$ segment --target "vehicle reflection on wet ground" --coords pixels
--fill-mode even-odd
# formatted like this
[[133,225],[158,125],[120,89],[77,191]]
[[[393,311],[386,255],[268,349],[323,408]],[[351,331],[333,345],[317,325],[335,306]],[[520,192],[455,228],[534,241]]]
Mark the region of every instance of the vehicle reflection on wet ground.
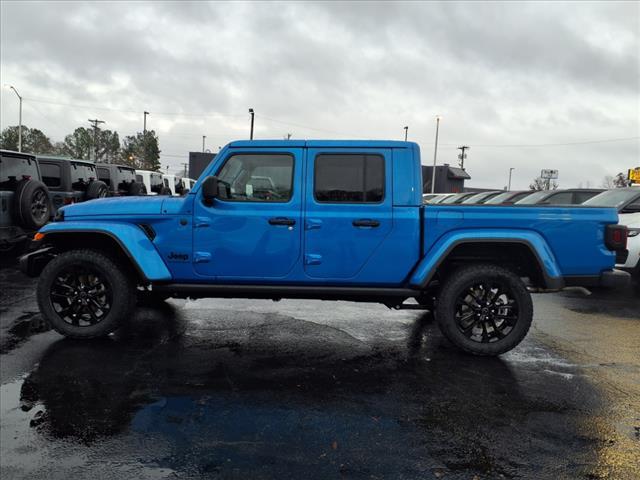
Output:
[[[218,300],[172,301],[154,308],[141,308],[129,325],[107,339],[88,342],[66,340],[42,326],[31,296],[24,292],[2,300],[1,478],[339,478],[632,478],[640,476],[639,360],[630,348],[639,341],[638,297],[622,296],[614,300],[572,292],[554,296],[535,296],[536,318],[531,336],[516,350],[499,358],[479,358],[462,354],[443,339],[427,313],[391,312],[380,306],[331,302]],[[604,324],[623,333],[590,338]],[[27,291],[30,280],[20,280]]]

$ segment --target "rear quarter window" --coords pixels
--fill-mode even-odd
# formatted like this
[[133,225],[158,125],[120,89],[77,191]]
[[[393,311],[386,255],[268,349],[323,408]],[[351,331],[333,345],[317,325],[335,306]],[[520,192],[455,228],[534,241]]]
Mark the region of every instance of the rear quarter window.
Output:
[[40,162],[40,167],[42,178],[43,183],[51,188],[61,187],[61,168],[59,164],[44,163]]

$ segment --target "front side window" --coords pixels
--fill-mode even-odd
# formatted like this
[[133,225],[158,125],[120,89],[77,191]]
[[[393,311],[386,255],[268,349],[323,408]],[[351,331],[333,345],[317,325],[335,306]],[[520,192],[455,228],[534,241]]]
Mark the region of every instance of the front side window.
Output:
[[43,182],[47,187],[52,188],[61,187],[61,171],[60,166],[56,164],[46,163],[40,162],[40,168]]
[[219,182],[227,189],[227,199],[234,201],[270,202],[286,202],[291,199],[293,188],[294,157],[287,154],[238,154],[230,157],[218,173]]
[[380,203],[384,197],[384,158],[379,155],[355,154],[319,154],[315,160],[314,187],[314,197],[318,202],[333,203]]

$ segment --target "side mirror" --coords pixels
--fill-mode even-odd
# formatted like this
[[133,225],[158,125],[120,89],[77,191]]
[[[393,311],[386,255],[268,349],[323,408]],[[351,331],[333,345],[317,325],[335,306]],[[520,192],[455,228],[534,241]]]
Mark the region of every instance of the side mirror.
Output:
[[219,197],[219,188],[218,177],[214,176],[208,176],[204,181],[202,187],[203,200],[206,205],[212,205],[214,199]]

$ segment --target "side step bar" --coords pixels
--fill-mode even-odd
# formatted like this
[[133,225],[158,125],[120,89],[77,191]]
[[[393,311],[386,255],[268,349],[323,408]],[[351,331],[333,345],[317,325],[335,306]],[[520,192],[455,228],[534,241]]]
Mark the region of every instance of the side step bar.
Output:
[[414,297],[420,293],[418,290],[402,288],[356,287],[339,287],[315,285],[309,286],[267,285],[189,284],[153,284],[152,290],[180,298],[205,298],[209,297],[222,298],[253,298],[278,300],[282,298],[301,299],[341,300],[385,303],[385,300],[391,300],[395,303],[404,298]]

